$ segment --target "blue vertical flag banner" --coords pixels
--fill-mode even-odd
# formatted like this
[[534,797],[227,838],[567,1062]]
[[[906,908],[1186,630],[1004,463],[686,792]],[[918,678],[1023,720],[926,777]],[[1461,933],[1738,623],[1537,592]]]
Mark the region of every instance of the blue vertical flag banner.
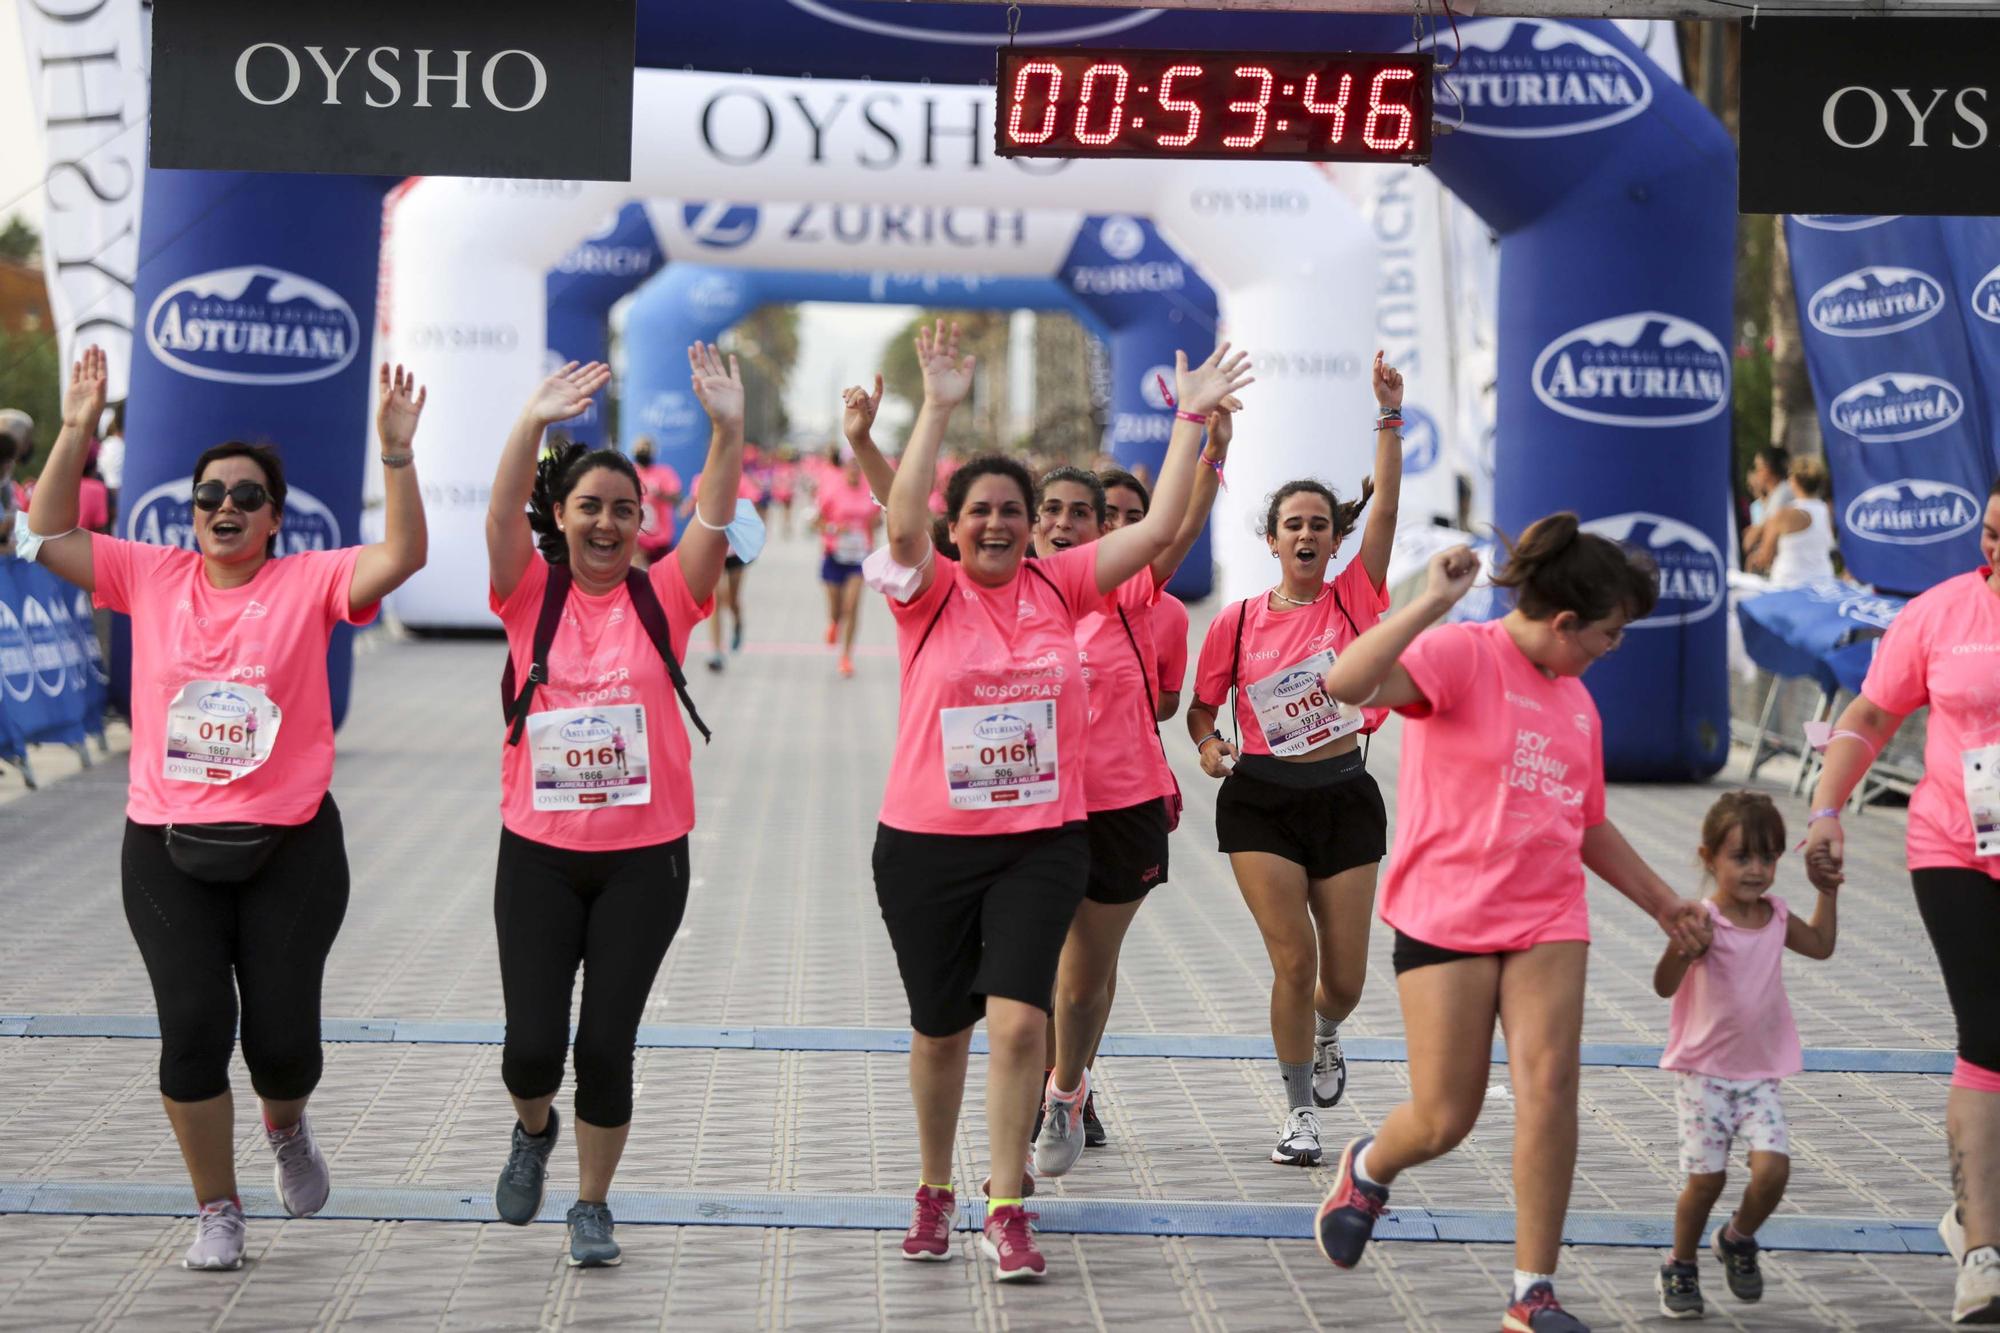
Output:
[[102,731],[103,693],[91,661],[98,651],[87,610],[80,623],[74,610],[77,591],[38,565],[0,556],[0,754],[19,755],[26,744],[40,742],[73,744]]
[[[630,203],[608,221],[606,226],[571,250],[547,276],[547,361],[551,372],[567,362],[607,361],[609,341],[607,322],[612,305],[648,280],[661,267],[663,255],[644,204]],[[607,441],[607,424],[602,403],[594,400],[585,414],[561,427],[573,439],[596,448]]]

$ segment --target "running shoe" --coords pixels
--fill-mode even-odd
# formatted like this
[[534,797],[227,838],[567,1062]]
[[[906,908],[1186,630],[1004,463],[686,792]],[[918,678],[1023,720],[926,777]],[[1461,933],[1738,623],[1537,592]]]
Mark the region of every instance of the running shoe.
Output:
[[725,660],[722,654],[718,652],[711,655],[708,660],[707,665],[710,672],[720,673],[724,670]]
[[941,1261],[950,1258],[950,1236],[955,1220],[955,1197],[952,1190],[921,1186],[916,1193],[913,1219],[902,1242],[903,1259],[917,1261]]
[[1386,1207],[1389,1195],[1386,1187],[1363,1182],[1356,1176],[1353,1168],[1356,1158],[1374,1139],[1368,1134],[1350,1141],[1342,1151],[1339,1161],[1339,1172],[1335,1186],[1319,1208],[1316,1221],[1316,1238],[1323,1255],[1337,1267],[1352,1268],[1358,1263],[1371,1237],[1376,1221]]
[[852,658],[844,654],[839,659],[838,668],[839,674],[844,678],[851,678],[854,674],[854,668]]
[[1938,1227],[1938,1233],[1956,1265],[1962,1264],[1965,1256],[1966,1245],[1963,1225],[1958,1206],[1955,1202],[1943,1216]]
[[1283,1128],[1279,1142],[1271,1152],[1270,1160],[1276,1164],[1310,1167],[1320,1166],[1322,1159],[1321,1128],[1315,1109],[1311,1107],[1299,1107],[1292,1110]]
[[518,1120],[512,1131],[510,1153],[496,1186],[495,1203],[500,1219],[508,1224],[522,1226],[531,1223],[540,1211],[545,1193],[547,1161],[559,1135],[559,1117],[551,1106],[548,1125],[542,1135],[529,1135]]
[[830,621],[827,627],[825,638],[825,643],[830,646],[836,643],[838,635],[838,621]]
[[1535,1282],[1522,1298],[1513,1302],[1503,1316],[1502,1328],[1508,1333],[1590,1333],[1588,1326],[1562,1308],[1549,1282]]
[[1956,1284],[1953,1317],[1954,1324],[1975,1325],[2000,1325],[2000,1252],[1990,1245],[1970,1254],[1959,1268]]
[[1337,1105],[1342,1098],[1347,1080],[1347,1067],[1338,1032],[1326,1037],[1315,1037],[1314,1048],[1313,1097],[1317,1107],[1328,1108]]
[[1678,1320],[1699,1319],[1705,1317],[1705,1307],[1700,1289],[1698,1268],[1695,1263],[1671,1260],[1662,1265],[1656,1277],[1656,1288],[1660,1297],[1660,1311],[1668,1318]]
[[1727,1227],[1723,1226],[1716,1229],[1712,1237],[1712,1248],[1718,1260],[1723,1264],[1729,1289],[1736,1298],[1745,1302],[1759,1302],[1763,1293],[1763,1282],[1758,1261],[1759,1246],[1753,1237],[1731,1242],[1723,1235]]
[[324,1206],[330,1191],[330,1173],[327,1163],[315,1142],[308,1117],[303,1114],[296,1125],[282,1130],[266,1128],[267,1141],[275,1153],[274,1190],[289,1215],[295,1217],[311,1216]]
[[1031,1280],[1041,1278],[1046,1270],[1045,1261],[1035,1242],[1032,1223],[1038,1216],[1019,1206],[1011,1205],[990,1210],[985,1223],[981,1246],[983,1253],[997,1264],[997,1278],[1001,1281]]
[[183,1266],[187,1270],[210,1271],[233,1271],[241,1268],[246,1241],[246,1224],[239,1205],[234,1199],[203,1205],[197,1219],[197,1236],[184,1255]]
[[1092,1148],[1105,1146],[1109,1138],[1095,1108],[1093,1090],[1086,1098],[1083,1111],[1083,1120],[1085,1145]]
[[566,1219],[570,1244],[569,1267],[610,1267],[622,1264],[621,1250],[613,1237],[614,1222],[607,1204],[578,1201],[568,1211]]
[[1068,1096],[1059,1095],[1054,1088],[1052,1075],[1045,1089],[1044,1120],[1035,1143],[1034,1163],[1036,1172],[1054,1177],[1065,1175],[1079,1159],[1085,1146],[1082,1119],[1083,1103],[1088,1094],[1087,1071],[1078,1089]]

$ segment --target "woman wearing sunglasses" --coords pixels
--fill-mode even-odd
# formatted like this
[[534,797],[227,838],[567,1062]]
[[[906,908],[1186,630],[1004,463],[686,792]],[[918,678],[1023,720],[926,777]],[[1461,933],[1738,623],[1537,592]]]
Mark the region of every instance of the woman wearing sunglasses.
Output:
[[287,495],[282,464],[274,448],[231,441],[206,450],[194,467],[192,528],[198,550],[149,545],[76,529],[87,438],[105,404],[105,357],[93,346],[78,360],[64,395],[62,429],[37,487],[21,552],[132,620],[131,759],[122,877],[126,915],[153,984],[161,1029],[160,1083],[164,1104],[201,1207],[196,1237],[182,1262],[189,1269],[236,1269],[242,1264],[246,1233],[234,1169],[234,1109],[228,1070],[240,1015],[243,1052],[273,1152],[277,1196],[291,1216],[312,1215],[329,1196],[329,1172],[305,1114],[321,1072],[320,993],[325,960],[343,919],[350,884],[340,816],[328,789],[335,753],[325,650],[336,624],[372,621],[380,600],[425,565],[427,536],[411,446],[426,396],[404,370],[382,367],[377,425],[386,477],[386,541],[365,547],[277,554]]

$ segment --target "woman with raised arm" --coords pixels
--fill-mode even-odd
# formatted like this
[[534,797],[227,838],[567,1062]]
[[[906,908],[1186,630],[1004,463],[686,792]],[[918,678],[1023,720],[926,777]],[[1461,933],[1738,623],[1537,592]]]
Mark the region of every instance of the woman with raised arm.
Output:
[[427,535],[412,446],[426,395],[403,369],[382,366],[377,430],[385,476],[386,540],[370,546],[277,554],[287,492],[281,456],[272,446],[226,441],[203,452],[193,469],[192,524],[197,550],[147,545],[76,529],[87,438],[105,404],[105,354],[91,346],[76,364],[63,399],[63,426],[35,492],[21,554],[92,594],[96,606],[130,615],[132,635],[130,787],[121,865],[126,915],[153,985],[161,1028],[160,1091],[200,1207],[196,1238],[182,1261],[191,1270],[241,1267],[246,1230],[237,1190],[230,1063],[240,1021],[242,1052],[261,1106],[279,1201],[291,1216],[309,1216],[325,1204],[331,1181],[305,1109],[322,1073],[320,1002],[325,961],[344,917],[350,882],[340,815],[329,790],[335,751],[325,653],[335,625],[371,622],[380,601],[426,563]]
[[1075,636],[1078,619],[1106,609],[1106,598],[1169,549],[1188,504],[1201,428],[1208,412],[1248,379],[1246,357],[1223,346],[1197,368],[1178,357],[1181,407],[1153,509],[1145,520],[1084,547],[1026,563],[1032,527],[1033,483],[1019,463],[993,454],[968,461],[952,475],[945,493],[948,549],[934,549],[928,501],[949,416],[972,386],[973,357],[958,355],[959,331],[940,322],[916,338],[926,395],[889,493],[887,550],[870,557],[870,582],[887,593],[897,626],[901,682],[898,736],[873,855],[876,891],[910,1004],[913,1033],[910,1074],[921,1156],[920,1182],[903,1254],[918,1261],[948,1258],[955,1208],[952,1163],[972,1030],[983,1013],[988,1025],[987,1117],[991,1166],[982,1248],[1003,1281],[1039,1277],[1046,1269],[1024,1207],[1029,1124],[1042,1075],[1045,1029],[1061,949],[1089,877],[1085,759],[1088,712]]
[[1499,621],[1432,626],[1471,588],[1479,563],[1462,545],[1432,559],[1425,593],[1356,639],[1330,668],[1323,688],[1343,705],[1393,709],[1405,716],[1395,849],[1382,890],[1381,917],[1394,931],[1393,961],[1407,1036],[1411,1097],[1341,1152],[1337,1184],[1320,1209],[1317,1232],[1321,1252],[1342,1268],[1358,1263],[1397,1174],[1451,1151],[1471,1130],[1486,1098],[1495,1022],[1504,1030],[1515,1106],[1514,1183],[1516,1272],[1502,1327],[1512,1333],[1588,1333],[1554,1298],[1553,1280],[1576,1157],[1578,1081],[1589,924],[1584,869],[1592,870],[1646,912],[1690,958],[1701,952],[1707,912],[1697,900],[1683,900],[1642,860],[1606,816],[1600,720],[1581,678],[1657,601],[1657,575],[1644,557],[1579,528],[1577,516],[1563,512],[1530,525],[1494,582],[1515,591],[1516,607]]
[[[1400,494],[1402,376],[1377,353],[1372,376],[1377,401],[1374,471],[1357,501],[1343,502],[1324,484],[1307,478],[1286,483],[1270,497],[1263,527],[1280,579],[1269,591],[1223,608],[1210,624],[1199,655],[1187,726],[1207,775],[1224,780],[1215,805],[1218,840],[1262,936],[1273,970],[1269,1017],[1288,1112],[1270,1161],[1312,1168],[1323,1159],[1318,1111],[1341,1101],[1348,1077],[1338,1027],[1357,1005],[1363,986],[1378,864],[1386,852],[1386,813],[1378,787],[1366,768],[1360,739],[1380,727],[1386,712],[1351,708],[1326,695],[1320,680],[1336,659],[1388,606],[1386,580]],[[1329,582],[1325,570],[1366,510],[1369,514],[1357,556]],[[1234,691],[1233,744],[1216,726]]]
[[2000,481],[1989,492],[1979,538],[1984,566],[1946,580],[1912,600],[1896,617],[1878,646],[1860,693],[1835,723],[1812,802],[1806,846],[1807,876],[1823,891],[1840,886],[1845,846],[1839,813],[1874,760],[1912,711],[1928,707],[1923,776],[1909,803],[1905,852],[1916,903],[1938,959],[1956,1027],[1957,1056],[1945,1107],[1954,1200],[1938,1228],[1958,1266],[1954,1321],[1971,1324],[2000,1324],[2000,576]]
[[544,430],[583,413],[611,375],[603,364],[567,365],[536,389],[502,450],[487,521],[492,606],[505,625],[508,642],[501,830],[494,909],[507,1022],[502,1074],[518,1118],[494,1199],[502,1221],[525,1226],[539,1213],[560,1121],[553,1107],[570,1046],[570,1001],[579,965],[585,984],[574,1044],[578,1200],[567,1215],[571,1266],[609,1266],[621,1261],[607,1198],[630,1128],[635,1042],[650,988],[681,921],[689,885],[688,835],[695,823],[690,746],[680,707],[700,726],[680,669],[694,626],[713,612],[742,463],[744,392],[736,361],[698,344],[689,350],[692,386],[713,424],[704,485],[690,526],[673,551],[642,571],[633,564],[647,496],[631,461],[615,450],[575,446],[539,453]]

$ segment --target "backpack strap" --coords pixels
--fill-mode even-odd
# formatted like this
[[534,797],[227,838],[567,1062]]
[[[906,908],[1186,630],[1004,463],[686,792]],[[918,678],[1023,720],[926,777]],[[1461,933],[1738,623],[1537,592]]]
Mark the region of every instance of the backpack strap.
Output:
[[1042,570],[1033,558],[1024,560],[1024,566],[1050,588],[1064,607],[1066,612],[1070,611],[1068,601],[1062,590],[1046,572]]
[[1154,728],[1157,738],[1159,734],[1157,715],[1157,704],[1151,680],[1147,673],[1146,660],[1137,643],[1135,635],[1123,606],[1114,603],[1118,616],[1141,672],[1142,685],[1145,689],[1150,715],[1154,720]]
[[923,650],[950,602],[950,590],[946,591],[940,598],[939,606],[929,622],[911,658],[912,666]]
[[[1248,597],[1238,603],[1239,613],[1233,647],[1230,681],[1232,695],[1240,693],[1239,674],[1248,603]],[[1240,745],[1237,701],[1233,698],[1228,701],[1232,730],[1232,744]]]
[[520,741],[535,691],[548,677],[547,656],[559,626],[572,581],[571,572],[565,563],[550,563],[542,602],[531,646],[531,664],[526,682],[516,692],[516,675],[511,650],[503,671],[502,684],[503,715],[509,726],[508,746],[517,745]]
[[706,743],[711,741],[711,732],[701,717],[688,691],[686,677],[672,647],[670,629],[665,612],[647,574],[636,568],[627,572],[626,587],[638,616],[653,642],[665,666],[671,683],[683,709]]

